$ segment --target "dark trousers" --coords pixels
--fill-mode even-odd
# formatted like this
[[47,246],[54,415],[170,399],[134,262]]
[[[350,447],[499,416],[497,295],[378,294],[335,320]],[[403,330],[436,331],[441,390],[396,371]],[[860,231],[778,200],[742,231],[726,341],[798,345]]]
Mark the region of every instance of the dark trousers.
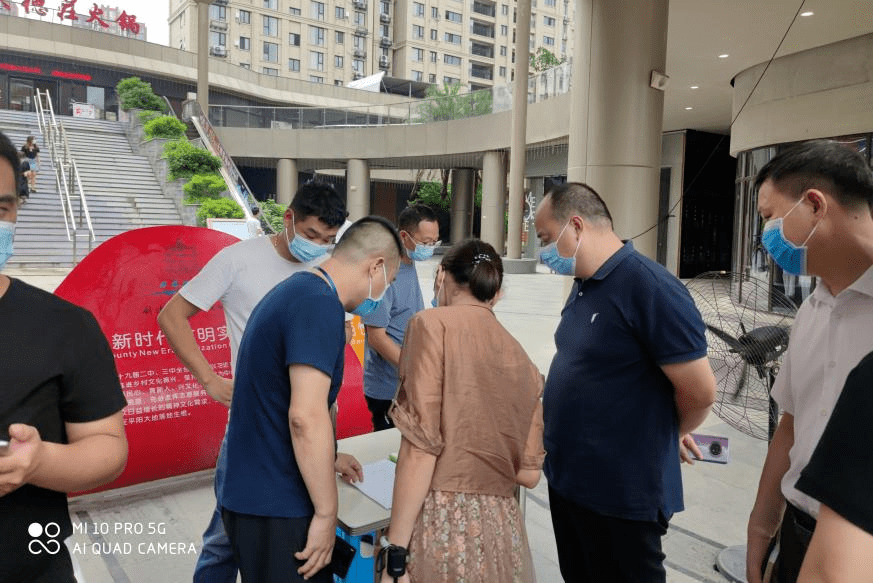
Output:
[[661,538],[667,531],[668,521],[663,518],[656,522],[636,521],[617,518],[597,514],[560,495],[550,487],[549,494],[551,515],[556,539],[561,574],[566,583],[666,583],[666,573],[663,563],[665,557],[661,547]]
[[381,431],[395,427],[393,421],[388,415],[388,412],[392,404],[392,400],[375,399],[365,395],[368,408],[371,413],[374,431]]
[[[304,550],[311,518],[285,518],[256,516],[238,513],[223,509],[222,514],[223,522],[237,562],[243,583],[275,583],[302,582],[306,581],[297,571],[303,563],[294,557],[294,553]],[[333,583],[333,577],[329,568],[324,568],[307,581],[311,583]]]
[[816,522],[810,515],[788,503],[786,508],[779,534],[779,540],[780,550],[774,568],[776,583],[795,583],[799,575],[800,569],[812,536]]

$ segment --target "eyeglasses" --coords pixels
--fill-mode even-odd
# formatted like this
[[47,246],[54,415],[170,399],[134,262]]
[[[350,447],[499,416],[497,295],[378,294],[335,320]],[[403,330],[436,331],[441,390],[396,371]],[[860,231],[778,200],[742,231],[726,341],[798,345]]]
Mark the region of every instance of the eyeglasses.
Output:
[[413,241],[415,243],[418,245],[423,245],[427,247],[437,247],[441,245],[443,241],[439,240],[431,243],[423,243],[418,241],[407,231],[402,231],[407,233],[407,234]]

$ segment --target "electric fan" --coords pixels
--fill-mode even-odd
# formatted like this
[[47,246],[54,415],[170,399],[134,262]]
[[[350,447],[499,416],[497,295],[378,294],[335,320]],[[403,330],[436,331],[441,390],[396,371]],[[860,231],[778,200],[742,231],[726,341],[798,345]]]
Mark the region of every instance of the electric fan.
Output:
[[[789,333],[797,308],[792,301],[765,281],[752,276],[725,272],[707,272],[692,279],[686,285],[704,321],[708,346],[708,357],[717,381],[717,393],[713,411],[730,426],[757,439],[770,440],[778,423],[778,409],[769,395],[788,345]],[[726,548],[719,554],[716,569],[732,581],[745,582],[746,550],[744,544]]]

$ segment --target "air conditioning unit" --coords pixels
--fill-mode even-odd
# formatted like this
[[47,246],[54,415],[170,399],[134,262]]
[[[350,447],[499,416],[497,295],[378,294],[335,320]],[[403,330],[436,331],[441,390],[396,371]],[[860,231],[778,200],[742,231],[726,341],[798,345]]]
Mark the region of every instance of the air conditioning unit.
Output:
[[240,44],[239,40],[238,39],[233,41],[233,45],[237,48],[239,48]]
[[366,51],[364,50],[356,49],[358,50],[354,50],[353,56],[356,58],[365,58],[366,56]]
[[381,56],[379,62],[380,69],[381,68],[386,68],[386,70],[389,66],[389,58],[386,56]]
[[213,45],[210,50],[210,54],[214,56],[223,57],[227,57],[227,51],[225,46],[221,45]]
[[367,4],[366,0],[354,0],[353,4],[356,9],[365,10],[367,9]]
[[214,29],[223,30],[227,30],[228,26],[226,21],[222,20],[212,19],[214,20],[210,20],[210,25],[209,23],[210,28]]
[[353,76],[353,80],[358,80],[363,78],[363,75],[359,73],[355,73]]
[[383,14],[385,13],[381,14],[380,15],[380,22],[386,24],[390,23],[391,21],[391,16],[388,14]]
[[380,42],[380,46],[384,48],[388,48],[391,47],[392,43],[391,39],[388,37],[382,36]]

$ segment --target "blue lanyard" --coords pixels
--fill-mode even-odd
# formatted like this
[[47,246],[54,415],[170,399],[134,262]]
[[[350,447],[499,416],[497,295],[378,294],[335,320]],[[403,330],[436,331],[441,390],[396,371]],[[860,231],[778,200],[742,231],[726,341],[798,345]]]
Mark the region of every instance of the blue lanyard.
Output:
[[324,275],[331,289],[338,295],[336,287],[331,277],[323,268],[319,266],[315,266],[315,270],[316,269]]

